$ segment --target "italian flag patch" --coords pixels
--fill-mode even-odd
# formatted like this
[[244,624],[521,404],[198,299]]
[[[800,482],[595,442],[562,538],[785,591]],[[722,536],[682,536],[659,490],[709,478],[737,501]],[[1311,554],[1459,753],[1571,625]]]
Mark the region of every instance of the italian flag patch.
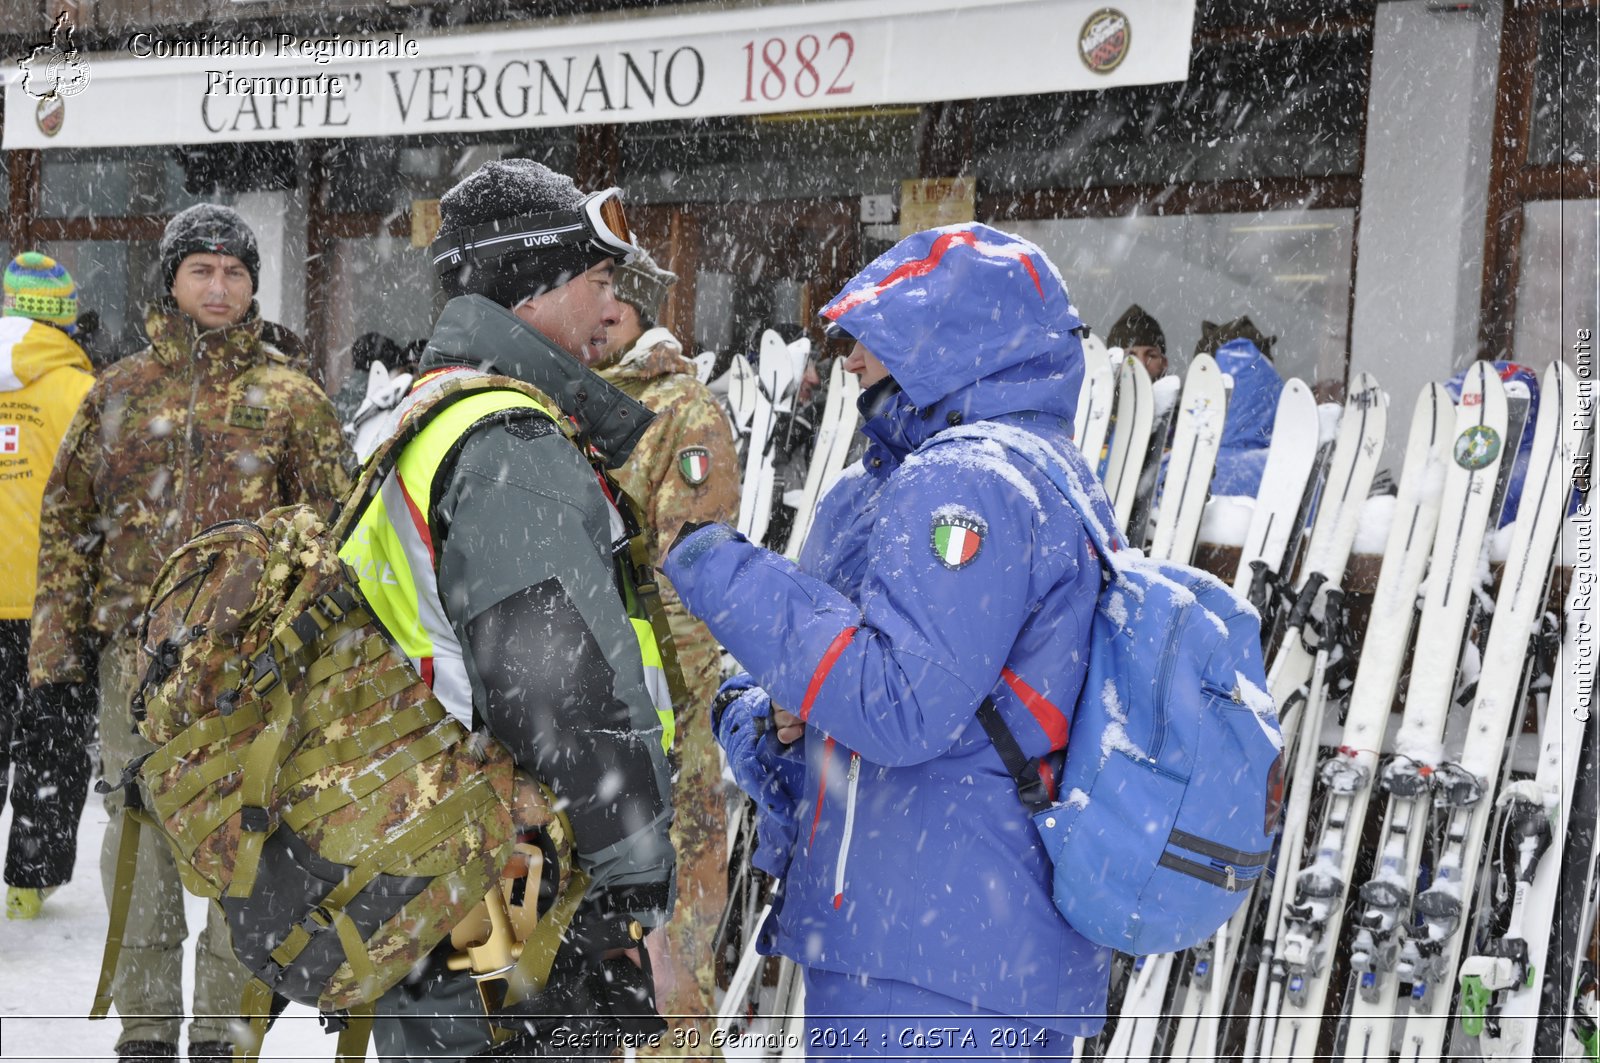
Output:
[[953,570],[962,568],[975,559],[981,547],[987,528],[982,520],[967,514],[936,513],[933,518],[931,543],[934,554],[944,566]]
[[678,470],[685,481],[691,486],[698,486],[704,483],[709,473],[710,456],[706,447],[692,446],[680,450],[678,458]]

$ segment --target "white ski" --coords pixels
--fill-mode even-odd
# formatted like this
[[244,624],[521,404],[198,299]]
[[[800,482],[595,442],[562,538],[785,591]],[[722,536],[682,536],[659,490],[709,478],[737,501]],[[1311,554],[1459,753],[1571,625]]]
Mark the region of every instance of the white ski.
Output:
[[1420,393],[1413,412],[1395,507],[1345,722],[1341,749],[1322,771],[1326,795],[1318,839],[1304,869],[1294,876],[1293,866],[1280,860],[1278,876],[1296,891],[1278,921],[1265,921],[1244,1059],[1307,1059],[1315,1051],[1327,987],[1329,943],[1337,941],[1377,756],[1409,641],[1417,594],[1432,548],[1439,516],[1440,489],[1452,439],[1453,409],[1445,387],[1436,383]]
[[[1279,406],[1272,444],[1273,455],[1280,455],[1278,431],[1289,433],[1283,445],[1294,461],[1269,455],[1255,515],[1252,525],[1258,556],[1274,574],[1289,562],[1291,542],[1301,534],[1308,494],[1320,497],[1299,587],[1301,604],[1292,615],[1284,646],[1295,650],[1289,669],[1282,666],[1286,651],[1280,650],[1271,673],[1284,737],[1289,782],[1277,866],[1295,866],[1304,829],[1310,787],[1306,783],[1315,765],[1315,738],[1308,745],[1296,743],[1297,733],[1318,734],[1319,722],[1300,727],[1301,719],[1322,711],[1323,679],[1335,643],[1329,620],[1339,615],[1337,592],[1323,587],[1341,578],[1385,435],[1387,399],[1370,375],[1360,374],[1350,390],[1325,479],[1317,469],[1321,421],[1310,391],[1298,381],[1291,381]],[[1257,926],[1272,927],[1282,900],[1282,877],[1274,875],[1269,893],[1252,897],[1224,928],[1232,948],[1215,941],[1199,947],[1189,970],[1196,987],[1183,986],[1173,1051],[1189,1058],[1212,1057],[1217,1051],[1223,999],[1232,997],[1238,958],[1246,944],[1246,932]],[[1300,634],[1316,609],[1323,638],[1314,662]],[[1288,699],[1309,679],[1312,695],[1300,712],[1286,712]],[[1278,525],[1281,535],[1263,534],[1261,525]],[[1296,470],[1298,482],[1284,477],[1288,467]]]
[[1410,973],[1413,1004],[1402,1035],[1402,1058],[1417,1063],[1440,1060],[1449,1027],[1449,1012],[1458,952],[1485,843],[1485,835],[1510,727],[1523,704],[1524,661],[1545,600],[1549,575],[1572,485],[1582,429],[1575,424],[1576,379],[1559,360],[1544,371],[1534,438],[1511,542],[1484,651],[1464,745],[1458,760],[1438,765],[1432,780],[1434,810],[1443,820],[1430,886],[1415,897],[1414,908],[1424,924],[1410,935],[1401,955],[1401,974]]
[[844,371],[842,358],[836,358],[832,366],[822,422],[819,426],[804,485],[803,492],[785,552],[792,559],[797,558],[813,520],[820,499],[842,474],[859,417],[856,401],[860,393],[859,381],[855,374]]
[[1551,924],[1560,904],[1557,892],[1567,854],[1564,850],[1580,757],[1589,723],[1597,666],[1596,643],[1591,633],[1580,633],[1580,623],[1587,623],[1577,609],[1591,594],[1575,579],[1567,603],[1566,635],[1552,671],[1555,683],[1546,708],[1539,759],[1533,778],[1512,783],[1498,797],[1500,849],[1508,866],[1494,888],[1512,893],[1503,930],[1483,942],[1483,948],[1464,959],[1459,974],[1461,1001],[1459,1011],[1464,1032],[1476,1038],[1483,1059],[1531,1063],[1535,1053],[1535,1030],[1541,1014],[1562,1010],[1559,999],[1540,1004],[1548,980]]
[[793,382],[793,362],[791,353],[776,332],[769,329],[762,334],[756,387],[753,400],[753,409],[741,491],[738,528],[751,542],[760,543],[765,536],[770,518],[774,477],[772,439],[777,404],[784,399]]
[[1249,594],[1253,572],[1252,562],[1260,560],[1273,573],[1283,574],[1283,563],[1301,498],[1308,487],[1316,457],[1320,428],[1315,399],[1308,386],[1296,378],[1286,382],[1277,406],[1269,450],[1232,586],[1242,596]]
[[1138,490],[1140,471],[1145,459],[1153,417],[1153,397],[1148,373],[1139,359],[1128,357],[1118,373],[1116,400],[1116,419],[1103,478],[1106,493],[1112,502],[1119,529],[1126,532]]
[[1226,411],[1226,388],[1222,372],[1209,354],[1196,355],[1187,372],[1176,423],[1173,442],[1149,556],[1187,564],[1191,559],[1221,439]]
[[1103,1059],[1104,1063],[1141,1063],[1154,1058],[1155,1041],[1163,1020],[1163,1004],[1171,978],[1174,962],[1180,954],[1168,953],[1138,958],[1116,1022],[1114,1033]]
[[1097,468],[1108,432],[1113,404],[1116,380],[1104,347],[1098,347],[1092,352],[1087,341],[1084,345],[1085,364],[1083,377],[1075,413],[1073,438],[1080,451],[1088,461],[1091,468]]
[[1503,384],[1491,363],[1478,361],[1467,374],[1456,416],[1452,461],[1447,468],[1440,520],[1436,533],[1403,716],[1393,756],[1386,766],[1380,783],[1388,796],[1373,875],[1358,891],[1363,910],[1354,918],[1358,928],[1350,959],[1356,991],[1346,995],[1345,1060],[1387,1059],[1392,1029],[1398,1016],[1400,980],[1409,980],[1421,960],[1409,929],[1413,895],[1427,833],[1430,777],[1443,759],[1441,744],[1473,600],[1479,588],[1480,565],[1498,467],[1504,455],[1506,408]]

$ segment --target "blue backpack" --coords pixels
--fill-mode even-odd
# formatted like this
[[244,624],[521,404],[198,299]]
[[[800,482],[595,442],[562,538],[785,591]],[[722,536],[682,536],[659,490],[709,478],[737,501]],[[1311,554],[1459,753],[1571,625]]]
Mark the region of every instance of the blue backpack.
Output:
[[987,424],[941,433],[941,439],[963,436],[994,440],[1031,462],[1053,482],[1079,515],[1106,569],[1091,627],[1087,675],[1073,714],[1055,802],[1050,801],[1036,762],[1028,760],[990,699],[986,698],[977,716],[1016,782],[1054,866],[1053,900],[1073,929],[1092,941],[1136,956],[1171,952],[1201,944],[1229,919],[1266,868],[1278,825],[1283,783],[1282,740],[1262,664],[1258,615],[1215,577],[1187,565],[1149,560],[1122,548],[1102,489],[1076,450],[1068,450],[1066,467],[1033,436],[1012,427]]

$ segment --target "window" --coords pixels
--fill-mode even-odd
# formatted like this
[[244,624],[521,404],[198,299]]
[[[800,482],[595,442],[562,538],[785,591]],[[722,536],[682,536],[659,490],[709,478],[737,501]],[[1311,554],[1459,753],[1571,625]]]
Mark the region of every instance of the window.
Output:
[[88,218],[172,214],[205,198],[185,190],[185,172],[172,148],[126,149],[55,149],[42,153],[42,180],[40,186],[40,216],[51,218]]
[[1202,320],[1220,323],[1246,314],[1265,334],[1278,336],[1273,352],[1279,374],[1317,383],[1344,380],[1348,331],[1354,210],[1297,209],[1234,213],[1066,219],[1012,223],[1011,228],[1040,245],[1060,269],[1080,315],[1101,337],[1130,304],[1139,303],[1162,325],[1173,372],[1182,373],[1200,338]]
[[1559,8],[1553,0],[1528,0],[1508,8],[1501,55],[1495,146],[1489,178],[1489,204],[1480,328],[1480,357],[1513,358],[1541,368],[1562,352],[1569,360],[1577,328],[1596,328],[1596,202],[1600,195],[1600,5],[1592,3]]
[[78,288],[80,315],[91,310],[99,316],[100,325],[92,346],[96,354],[124,356],[142,349],[148,342],[144,333],[143,308],[158,295],[160,276],[159,247],[156,241],[109,240],[48,241],[40,249],[58,260],[71,274]]
[[337,391],[350,371],[349,348],[356,337],[372,330],[383,334],[402,346],[430,335],[439,308],[435,305],[438,289],[426,252],[412,247],[409,238],[382,234],[372,237],[334,240],[330,287],[327,293],[327,330],[322,340],[329,362],[327,377],[330,394]]
[[1600,306],[1596,306],[1600,282],[1597,271],[1600,255],[1596,234],[1600,232],[1600,199],[1528,202],[1523,208],[1522,239],[1514,339],[1514,360],[1539,370],[1559,357],[1574,362],[1572,348],[1582,327],[1594,331],[1600,320]]

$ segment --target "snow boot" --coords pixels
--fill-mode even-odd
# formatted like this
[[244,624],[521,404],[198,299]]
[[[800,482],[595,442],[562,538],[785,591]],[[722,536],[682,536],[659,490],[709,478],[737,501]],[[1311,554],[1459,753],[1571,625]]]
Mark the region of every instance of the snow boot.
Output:
[[29,920],[37,918],[41,912],[43,901],[54,891],[55,887],[33,888],[12,886],[7,889],[6,904],[6,915],[8,919],[19,920]]
[[202,1041],[189,1043],[189,1055],[190,1063],[231,1063],[234,1057],[234,1049],[230,1043],[222,1041]]
[[178,1047],[176,1043],[160,1041],[136,1040],[125,1042],[117,1046],[118,1063],[177,1063]]

